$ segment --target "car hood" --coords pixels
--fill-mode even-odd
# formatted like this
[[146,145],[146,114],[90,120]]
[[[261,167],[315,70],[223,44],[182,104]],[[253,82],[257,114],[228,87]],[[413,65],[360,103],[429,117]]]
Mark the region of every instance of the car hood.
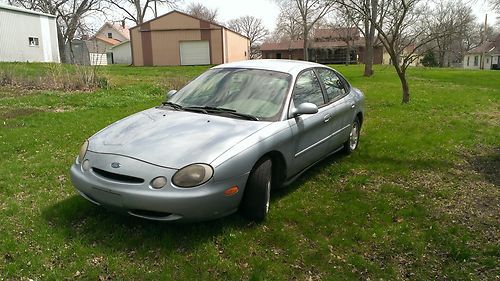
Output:
[[210,163],[224,152],[244,139],[270,124],[269,122],[252,121],[184,111],[176,111],[159,108],[153,108],[132,115],[116,122],[92,136],[89,143],[89,150],[95,152],[117,154],[134,158],[160,166],[178,169],[193,163]]

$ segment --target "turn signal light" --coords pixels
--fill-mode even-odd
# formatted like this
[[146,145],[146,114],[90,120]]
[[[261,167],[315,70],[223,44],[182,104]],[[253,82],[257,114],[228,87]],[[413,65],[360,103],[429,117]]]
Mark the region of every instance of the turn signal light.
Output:
[[239,190],[237,186],[232,186],[234,187],[231,187],[225,190],[224,193],[227,196],[231,196],[239,192],[237,191]]

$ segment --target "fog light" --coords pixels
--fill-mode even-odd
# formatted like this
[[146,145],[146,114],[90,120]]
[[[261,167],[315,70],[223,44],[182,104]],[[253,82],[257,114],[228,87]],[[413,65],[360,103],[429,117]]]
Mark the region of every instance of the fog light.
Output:
[[167,182],[167,179],[165,177],[161,176],[159,177],[157,177],[151,181],[151,186],[156,189],[159,189],[165,186]]
[[82,169],[85,171],[89,171],[90,169],[90,161],[87,159],[83,161],[82,165]]

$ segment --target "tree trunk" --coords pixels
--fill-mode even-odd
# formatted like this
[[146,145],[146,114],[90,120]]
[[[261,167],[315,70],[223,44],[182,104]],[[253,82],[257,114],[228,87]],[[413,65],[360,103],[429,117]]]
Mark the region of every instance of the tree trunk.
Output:
[[309,60],[308,51],[308,32],[306,28],[306,26],[304,26],[303,39],[303,51],[304,61],[308,61]]
[[[373,75],[374,48],[373,46],[375,39],[375,30],[376,32],[375,25],[369,20],[365,22],[365,52],[364,61],[365,65],[364,72],[364,76],[369,77]],[[372,19],[376,19],[378,11],[378,0],[370,0],[371,16]]]
[[365,45],[365,50],[364,61],[365,65],[364,72],[364,76],[369,77],[373,75],[373,63],[374,51],[373,46],[369,41],[371,40],[368,38],[366,38]]
[[58,43],[59,48],[60,62],[63,63],[68,63],[67,60],[66,55],[65,42],[64,37],[58,25],[57,29]]
[[409,85],[406,76],[405,67],[400,65],[399,60],[395,53],[390,53],[391,55],[391,59],[393,62],[393,66],[394,66],[401,83],[402,89],[402,103],[405,104],[410,102],[410,96]]
[[402,89],[402,103],[404,103],[405,104],[410,102],[410,94],[409,85],[407,80],[405,71],[403,70],[397,70],[398,76],[400,78]]
[[345,60],[345,64],[347,67],[350,63],[350,56],[351,48],[349,44],[349,42],[347,42],[346,55]]

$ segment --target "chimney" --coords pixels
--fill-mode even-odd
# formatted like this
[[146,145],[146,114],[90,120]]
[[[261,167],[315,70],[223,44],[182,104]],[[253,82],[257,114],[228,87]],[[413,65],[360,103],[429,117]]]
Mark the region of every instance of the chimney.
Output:
[[125,28],[125,20],[122,20],[121,23],[122,28]]

